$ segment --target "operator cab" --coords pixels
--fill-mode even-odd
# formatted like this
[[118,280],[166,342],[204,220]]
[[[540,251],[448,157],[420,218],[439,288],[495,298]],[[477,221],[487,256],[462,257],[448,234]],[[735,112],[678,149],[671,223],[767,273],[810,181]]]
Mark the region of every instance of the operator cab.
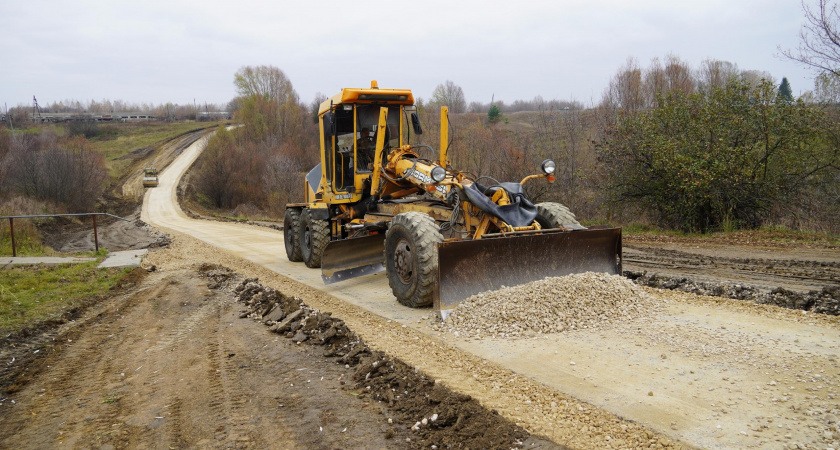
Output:
[[375,166],[374,160],[380,111],[381,107],[388,107],[387,125],[385,129],[384,157],[390,148],[397,148],[403,144],[403,107],[413,105],[413,96],[409,90],[378,89],[375,80],[370,89],[344,88],[341,93],[322,103],[319,111],[324,155],[323,178],[326,184],[325,195],[333,194],[337,200],[356,201],[360,199],[366,181],[370,178]]

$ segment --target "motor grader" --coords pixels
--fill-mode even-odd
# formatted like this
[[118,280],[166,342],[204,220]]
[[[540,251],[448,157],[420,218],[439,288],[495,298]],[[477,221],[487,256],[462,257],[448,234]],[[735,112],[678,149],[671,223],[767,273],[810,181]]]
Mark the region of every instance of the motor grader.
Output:
[[500,182],[453,168],[447,154],[449,145],[448,108],[441,107],[440,149],[436,160],[420,156],[434,149],[411,144],[411,133],[423,134],[411,90],[379,89],[374,80],[369,88],[347,88],[319,105],[320,161],[304,178],[305,202],[287,204],[284,221],[285,250],[289,261],[302,261],[309,267],[322,269],[322,279],[329,284],[385,270],[392,290],[398,302],[410,307],[433,306],[444,318],[460,301],[476,293],[521,284],[547,277],[591,271],[621,274],[621,228],[582,227],[568,208],[558,203],[530,203],[522,186],[527,182],[554,181],[555,162],[547,160],[542,163],[542,173],[528,176],[519,182]]

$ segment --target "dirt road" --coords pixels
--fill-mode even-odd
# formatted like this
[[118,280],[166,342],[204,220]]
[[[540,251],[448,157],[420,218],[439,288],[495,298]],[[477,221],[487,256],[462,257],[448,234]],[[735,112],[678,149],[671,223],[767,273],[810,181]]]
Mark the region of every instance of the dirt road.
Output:
[[[835,424],[838,377],[838,320],[791,311],[653,290],[664,306],[662,312],[646,321],[628,323],[611,330],[585,330],[522,340],[486,339],[475,342],[431,331],[432,314],[427,310],[414,310],[400,306],[391,295],[382,273],[330,286],[322,285],[318,271],[285,261],[280,232],[244,225],[190,220],[176,207],[174,186],[200,147],[196,144],[163,173],[160,187],[147,193],[143,219],[162,228],[186,234],[223,249],[218,256],[243,258],[269,271],[260,270],[273,283],[288,285],[279,274],[321,291],[315,298],[335,297],[326,303],[315,301],[315,307],[344,309],[343,304],[354,305],[366,313],[358,332],[375,345],[455,385],[528,428],[563,443],[581,430],[566,428],[579,424],[553,420],[552,404],[525,403],[521,392],[507,391],[507,380],[484,376],[469,365],[446,355],[452,349],[478,356],[503,371],[523,375],[549,390],[569,395],[681,441],[704,447],[744,448],[754,446],[774,447],[791,442],[825,445],[840,443]],[[392,336],[382,333],[377,322],[384,318],[410,328],[416,339],[425,343],[417,348],[396,345]]]
[[[176,181],[202,148],[200,142],[190,147],[162,174],[160,187],[146,191],[142,220],[173,234],[172,247],[149,254],[146,264],[157,266],[145,295],[116,306],[86,324],[63,356],[23,391],[0,403],[6,412],[0,419],[0,430],[14,430],[14,444],[32,442],[38,447],[62,441],[73,447],[108,446],[265,446],[272,443],[260,430],[276,430],[280,440],[306,447],[347,447],[341,440],[307,441],[314,425],[333,422],[301,413],[289,423],[268,398],[285,383],[296,384],[289,367],[306,368],[306,358],[284,362],[300,346],[290,345],[248,319],[236,319],[237,308],[192,278],[197,263],[218,263],[341,319],[372,347],[404,362],[538,435],[574,448],[635,448],[689,446],[712,448],[779,448],[793,444],[808,448],[839,448],[840,322],[838,318],[749,303],[647,288],[657,307],[650,315],[601,329],[584,329],[520,339],[470,339],[434,330],[432,311],[404,308],[394,300],[382,274],[328,286],[322,284],[319,271],[286,261],[280,232],[260,227],[189,219],[176,207]],[[320,389],[340,401],[334,373]],[[369,421],[379,437],[384,427],[381,414]]]
[[[0,448],[279,448],[429,448],[421,443],[471,440],[468,430],[419,433],[410,429],[421,416],[407,414],[369,397],[363,384],[356,383],[358,362],[351,367],[324,356],[324,348],[302,345],[269,332],[252,321],[239,318],[241,308],[231,290],[238,277],[203,265],[152,274],[135,290],[98,304],[93,310],[54,335],[53,345],[37,347],[50,354],[38,361],[40,374],[23,389],[0,401]],[[477,442],[516,445],[517,436],[527,448],[558,448],[550,442],[527,437],[523,429],[504,424],[499,416],[479,409],[474,401],[459,401],[456,395],[423,383],[406,366],[401,374],[421,391],[455,407],[457,411],[472,411],[474,424],[501,431]],[[452,419],[441,404],[439,421]]]

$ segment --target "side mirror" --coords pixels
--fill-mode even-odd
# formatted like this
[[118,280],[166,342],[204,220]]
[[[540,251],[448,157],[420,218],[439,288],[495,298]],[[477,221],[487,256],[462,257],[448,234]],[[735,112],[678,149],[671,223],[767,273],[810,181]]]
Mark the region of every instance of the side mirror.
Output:
[[335,135],[335,114],[332,112],[328,112],[324,114],[323,119],[324,134],[328,137],[331,137]]
[[418,115],[416,114],[418,113],[411,113],[411,120],[413,128],[414,131],[416,135],[420,135],[424,133],[423,132]]

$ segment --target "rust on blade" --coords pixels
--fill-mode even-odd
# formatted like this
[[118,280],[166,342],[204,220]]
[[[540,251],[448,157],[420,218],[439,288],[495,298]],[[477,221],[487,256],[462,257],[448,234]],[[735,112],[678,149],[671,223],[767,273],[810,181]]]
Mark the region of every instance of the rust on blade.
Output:
[[321,261],[322,277],[325,284],[330,284],[385,270],[384,263],[384,243],[385,237],[384,233],[375,235],[336,241],[331,241],[324,250]]
[[461,301],[477,293],[499,289],[503,286],[514,286],[546,278],[586,272],[602,272],[610,274],[621,274],[621,228],[595,228],[582,230],[476,240],[444,242],[438,245],[438,281],[434,295],[434,308],[444,318]]

